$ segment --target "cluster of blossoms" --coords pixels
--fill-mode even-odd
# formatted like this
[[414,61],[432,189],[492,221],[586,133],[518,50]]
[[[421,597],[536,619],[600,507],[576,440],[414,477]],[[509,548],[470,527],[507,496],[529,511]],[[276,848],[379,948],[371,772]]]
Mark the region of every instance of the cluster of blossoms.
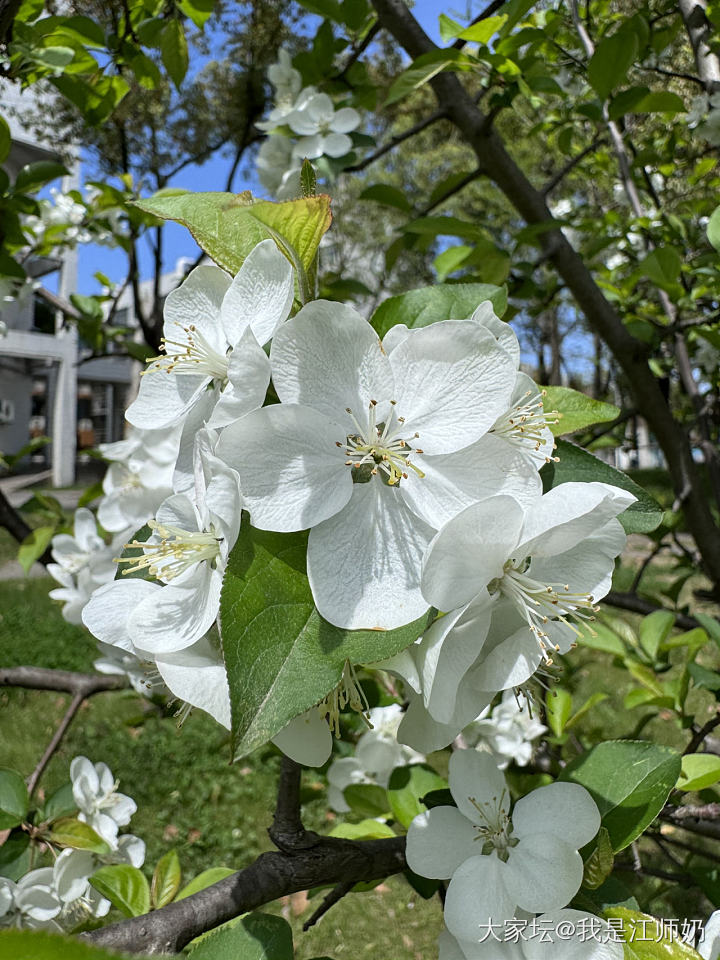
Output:
[[95,209],[100,192],[89,184],[86,188],[86,198],[84,203],[76,190],[66,194],[57,188],[50,188],[51,200],[39,200],[39,214],[24,217],[23,227],[29,241],[35,246],[49,245],[55,248],[70,247],[91,242],[111,246],[115,245],[118,239],[126,237],[129,232],[120,208]]
[[[566,483],[544,494],[539,469],[554,457],[554,443],[540,389],[521,371],[518,338],[485,301],[466,319],[443,320],[415,329],[395,325],[381,341],[369,322],[347,304],[319,300],[296,309],[293,269],[272,239],[256,245],[234,278],[215,265],[198,266],[166,300],[163,353],[150,362],[127,417],[137,432],[105,453],[112,459],[99,516],[106,529],[126,537],[129,551],[117,560],[124,575],[95,585],[81,619],[122,667],[133,663],[148,684],[159,678],[175,698],[230,727],[229,689],[216,626],[224,571],[239,533],[243,509],[257,529],[286,533],[308,530],[307,577],[319,615],[339,629],[388,630],[426,619],[430,608],[443,612],[405,651],[372,667],[400,676],[408,706],[368,712],[350,663],[339,688],[272,738],[278,747],[303,764],[320,766],[329,758],[338,710],[347,705],[366,714],[373,729],[361,737],[355,757],[335,762],[329,774],[332,805],[343,810],[343,789],[352,782],[387,784],[392,769],[450,744],[485,742],[485,749],[457,749],[450,762],[450,785],[457,808],[439,807],[416,819],[408,834],[408,861],[417,874],[449,880],[444,956],[476,957],[481,945],[480,924],[563,910],[577,892],[583,874],[578,849],[592,839],[600,825],[596,806],[583,787],[561,782],[532,792],[511,810],[501,766],[529,761],[533,742],[543,731],[518,692],[591,629],[596,603],[610,588],[613,565],[626,540],[618,517],[635,497],[605,483]],[[95,522],[90,514],[56,556],[80,569],[94,568]],[[147,522],[151,534],[143,541],[125,533]],[[503,700],[489,719],[484,712],[500,693]]]
[[78,819],[89,824],[109,850],[104,856],[82,849],[66,848],[57,856],[53,865],[32,870],[15,882],[0,876],[0,927],[43,928],[58,931],[72,928],[92,917],[103,918],[110,910],[110,901],[101,896],[90,883],[90,878],[101,866],[109,864],[128,864],[139,868],[145,861],[145,843],[133,834],[119,834],[119,828],[127,825],[136,810],[136,804],[130,797],[117,792],[117,783],[105,763],[92,763],[82,755],[72,761],[70,768],[73,796],[79,812]]
[[353,142],[349,134],[359,126],[361,119],[357,111],[347,106],[336,110],[332,98],[311,86],[303,88],[301,75],[292,65],[289,53],[281,47],[278,62],[269,68],[268,75],[275,91],[273,108],[265,121],[256,125],[269,134],[258,153],[257,164],[258,176],[264,188],[279,199],[289,199],[298,195],[300,170],[303,159],[316,160],[322,157],[341,158],[352,150]]

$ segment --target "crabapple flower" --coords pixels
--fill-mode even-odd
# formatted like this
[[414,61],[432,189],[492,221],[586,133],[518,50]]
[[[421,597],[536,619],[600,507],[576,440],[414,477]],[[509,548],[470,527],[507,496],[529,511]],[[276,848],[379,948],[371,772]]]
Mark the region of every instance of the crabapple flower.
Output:
[[99,450],[111,463],[103,479],[103,496],[98,507],[98,518],[103,527],[110,532],[119,533],[129,529],[134,532],[153,517],[161,502],[172,493],[173,474],[179,450],[180,436],[180,426],[171,429],[147,430],[131,427],[126,439],[112,443],[99,445]]
[[294,160],[292,154],[292,143],[287,137],[280,135],[271,135],[264,141],[259,151],[256,163],[258,176],[263,187],[279,199],[289,199],[298,192],[299,186],[300,163]]
[[362,734],[356,744],[353,756],[335,759],[328,770],[328,802],[336,812],[346,812],[350,809],[343,795],[344,788],[354,783],[377,784],[385,788],[395,767],[424,762],[425,756],[398,742],[396,736],[398,728],[404,713],[399,703],[370,709],[368,718],[371,728]]
[[[133,646],[151,654],[177,652],[194,644],[206,634],[217,618],[223,575],[228,555],[238,536],[241,513],[241,503],[236,474],[214,456],[212,449],[213,439],[207,429],[196,437],[196,486],[194,496],[175,494],[165,500],[158,509],[156,519],[148,523],[154,533],[147,541],[129,545],[143,550],[142,556],[119,560],[125,567],[124,572],[148,570],[151,576],[168,585],[161,587],[148,581],[137,581],[143,586],[135,588],[141,598],[127,618],[127,627]],[[103,595],[103,614],[112,618],[112,590],[119,598],[120,584],[116,580]],[[93,624],[103,630],[93,614]]]
[[623,960],[624,952],[623,943],[605,920],[595,915],[572,909],[564,909],[534,917],[518,917],[520,925],[508,924],[507,930],[494,928],[485,941],[478,943],[458,940],[446,930],[438,937],[439,960]]
[[48,593],[51,598],[65,603],[62,610],[63,618],[71,623],[80,624],[82,611],[95,589],[113,579],[115,572],[112,546],[108,547],[98,534],[96,521],[92,512],[86,508],[78,508],[75,513],[73,534],[57,534],[52,538],[51,552],[55,562],[47,565],[48,573],[61,585]]
[[262,347],[288,315],[293,300],[293,276],[291,266],[271,239],[257,245],[247,257],[235,279],[215,265],[198,265],[181,285],[167,296],[164,312],[163,354],[153,360],[143,374],[138,396],[127,410],[127,420],[138,427],[152,430],[184,422],[182,445],[190,456],[195,432],[205,423],[214,428],[219,428],[263,404],[270,375],[270,366]]
[[292,131],[302,137],[293,148],[293,155],[298,158],[316,159],[324,155],[335,158],[341,157],[349,152],[352,147],[352,139],[347,135],[359,126],[361,120],[359,112],[347,106],[336,111],[331,97],[324,93],[315,93],[301,103],[297,104],[286,120]]
[[406,857],[409,867],[421,876],[450,880],[445,901],[445,922],[450,932],[461,940],[479,942],[487,922],[501,923],[514,917],[518,908],[536,914],[562,909],[572,898],[582,883],[583,862],[577,850],[595,836],[600,825],[600,815],[589,793],[578,784],[558,782],[539,788],[519,800],[510,816],[510,801],[504,778],[489,755],[472,750],[458,750],[450,757],[449,786],[457,807],[436,807],[416,817],[408,829]]
[[513,497],[505,495],[488,498],[466,508],[441,529],[428,549],[423,566],[422,589],[429,604],[452,612],[436,621],[412,651],[418,666],[425,706],[438,722],[466,726],[479,712],[457,716],[456,705],[465,700],[464,710],[473,710],[471,697],[465,695],[468,686],[484,691],[499,691],[524,684],[543,662],[550,663],[555,652],[565,653],[585,630],[590,630],[596,603],[610,589],[614,560],[625,546],[625,533],[617,518],[635,499],[632,494],[607,484],[569,482],[551,490],[524,509]]
[[280,103],[293,102],[300,92],[302,85],[301,73],[292,66],[292,60],[288,51],[281,47],[278,51],[278,61],[274,64],[270,65],[267,72],[270,81],[275,89],[275,102]]
[[332,735],[328,724],[318,708],[314,707],[304,713],[294,718],[271,740],[287,757],[302,765],[312,767],[320,767],[326,762],[332,751]]
[[720,956],[720,911],[715,911],[709,918],[703,929],[699,942],[696,948],[703,960],[717,960]]
[[[433,534],[456,506],[451,467],[442,475],[442,461],[480,438],[508,406],[516,375],[513,361],[485,328],[471,321],[444,320],[417,331],[387,353],[369,323],[350,306],[324,301],[310,303],[276,333],[270,352],[274,386],[281,403],[257,410],[226,428],[218,441],[217,454],[239,472],[244,504],[257,528],[284,531],[309,529],[308,574],[318,611],[331,622],[343,628],[392,628],[411,621],[428,608],[419,584],[421,558]],[[507,478],[496,469],[493,491],[500,489]],[[476,498],[488,494],[478,483]]]
[[475,745],[478,750],[486,749],[492,753],[500,770],[504,770],[512,761],[519,766],[526,766],[532,758],[533,742],[548,730],[532,713],[529,700],[522,692],[516,693],[512,690],[505,690],[501,702],[490,711],[481,716],[463,731],[463,738],[468,745]]
[[0,927],[62,930],[56,920],[63,906],[55,888],[52,866],[33,870],[21,877],[16,883],[4,877],[0,877]]
[[94,764],[84,756],[78,756],[71,762],[70,771],[74,799],[79,809],[78,819],[89,824],[108,844],[113,849],[117,849],[118,827],[127,825],[137,808],[135,802],[128,796],[117,792],[117,783],[107,765],[101,762]]

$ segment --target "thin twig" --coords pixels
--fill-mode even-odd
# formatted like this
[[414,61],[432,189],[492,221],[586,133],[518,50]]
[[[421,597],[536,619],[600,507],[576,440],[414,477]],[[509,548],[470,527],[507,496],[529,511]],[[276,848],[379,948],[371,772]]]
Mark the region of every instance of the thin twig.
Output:
[[683,755],[687,755],[696,753],[698,749],[703,743],[705,739],[716,727],[720,726],[720,708],[717,708],[716,715],[711,718],[698,730],[694,734],[691,740],[683,751]]
[[648,567],[658,554],[669,547],[661,541],[656,544],[651,552],[645,558],[639,567],[634,577],[629,590],[630,595],[636,593],[643,576]]
[[589,154],[595,151],[604,141],[604,137],[596,137],[593,141],[578,154],[570,159],[541,189],[541,194],[546,198],[578,164]]
[[693,617],[647,601],[633,594],[616,591],[611,591],[603,598],[603,602],[615,607],[644,615],[652,613],[658,610],[667,610],[675,616],[677,626],[689,631],[703,625]]
[[311,916],[303,925],[303,932],[305,932],[315,925],[318,921],[328,910],[348,893],[354,885],[354,882],[342,881],[330,890],[320,905]]
[[394,136],[385,144],[356,164],[345,168],[344,172],[358,172],[365,169],[396,146],[415,135],[421,132],[429,126],[446,117],[446,111],[443,109],[439,109],[423,120],[415,124],[402,133]]
[[129,682],[126,676],[95,674],[86,674],[68,671],[28,666],[19,666],[8,668],[0,668],[0,686],[9,686],[71,693],[86,698],[103,691],[127,688]]
[[50,760],[58,748],[72,720],[86,698],[82,693],[78,693],[72,699],[46,750],[27,781],[28,796],[32,796],[41,776]]
[[430,212],[465,188],[465,187],[485,174],[484,169],[478,168],[469,173],[460,181],[441,196],[414,214],[415,218],[421,218],[427,216]]
[[353,48],[346,62],[340,71],[334,76],[329,79],[343,82],[348,72],[354,64],[362,55],[379,32],[381,27],[376,21],[358,46]]
[[[490,17],[505,4],[508,0],[492,0],[492,2],[477,16],[473,19],[469,25],[470,27]],[[459,39],[452,44],[452,48],[460,49],[465,45],[466,41]]]
[[272,824],[268,831],[270,838],[277,848],[286,853],[291,853],[296,850],[312,846],[316,839],[316,835],[305,830],[301,816],[300,792],[302,768],[293,760],[283,754],[279,780],[276,806]]

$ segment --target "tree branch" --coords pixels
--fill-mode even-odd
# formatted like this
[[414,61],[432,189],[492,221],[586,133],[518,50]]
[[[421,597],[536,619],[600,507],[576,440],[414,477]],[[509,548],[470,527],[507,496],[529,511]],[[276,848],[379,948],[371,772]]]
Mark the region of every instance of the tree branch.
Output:
[[[611,591],[603,598],[602,602],[614,607],[643,615],[647,615],[656,611],[669,609],[645,600],[635,594],[616,591]],[[694,629],[703,626],[700,622],[691,616],[675,611],[667,610],[676,617],[676,625],[686,630]]]
[[153,955],[178,952],[195,937],[233,918],[284,896],[321,885],[373,881],[400,872],[406,868],[404,837],[359,841],[319,836],[312,847],[288,854],[280,852],[264,853],[250,866],[198,893],[143,916],[131,918],[82,935],[83,939],[108,948]]
[[43,755],[28,779],[27,783],[28,795],[32,796],[41,776],[50,760],[58,748],[72,720],[86,698],[81,692],[74,695],[63,718],[57,728]]
[[706,15],[706,5],[705,0],[678,0],[678,4],[686,29],[693,52],[699,76],[704,85],[707,92],[712,93],[720,88],[720,60],[713,49],[714,34],[713,29]]
[[301,818],[300,790],[302,770],[301,766],[283,754],[276,806],[272,824],[268,831],[271,840],[279,850],[289,853],[301,848],[311,846],[315,840],[315,835],[306,831]]
[[593,152],[603,143],[603,137],[596,137],[591,143],[578,154],[570,159],[541,189],[542,196],[547,197],[562,181],[586,156]]
[[[720,533],[705,498],[697,468],[693,460],[689,440],[673,415],[655,377],[647,363],[647,348],[627,331],[620,316],[595,282],[585,263],[560,230],[552,227],[552,217],[544,199],[509,155],[501,138],[455,76],[447,72],[438,74],[429,81],[436,94],[440,108],[461,132],[496,185],[528,224],[547,224],[550,228],[539,236],[539,241],[593,328],[599,333],[620,364],[632,389],[634,402],[643,412],[665,455],[675,490],[689,490],[684,510],[688,525],[702,554],[704,566],[712,581],[720,584]],[[402,0],[371,0],[381,23],[413,58],[437,49]]]
[[0,668],[0,686],[8,686],[70,693],[84,699],[102,691],[122,689],[128,686],[128,681],[125,676],[97,674],[85,674],[68,671],[28,666]]
[[365,169],[396,146],[415,135],[421,132],[429,126],[441,119],[445,118],[447,114],[445,110],[441,109],[432,114],[424,120],[420,121],[402,133],[393,137],[385,144],[356,164],[345,168],[343,172],[358,172]]
[[319,921],[324,914],[335,904],[341,900],[346,894],[350,892],[354,884],[352,882],[342,881],[330,890],[321,903],[308,920],[303,923],[303,932],[306,932]]
[[716,727],[720,726],[720,707],[717,713],[712,717],[699,729],[694,733],[692,738],[683,751],[683,755],[689,755],[695,753],[703,743],[705,739]]

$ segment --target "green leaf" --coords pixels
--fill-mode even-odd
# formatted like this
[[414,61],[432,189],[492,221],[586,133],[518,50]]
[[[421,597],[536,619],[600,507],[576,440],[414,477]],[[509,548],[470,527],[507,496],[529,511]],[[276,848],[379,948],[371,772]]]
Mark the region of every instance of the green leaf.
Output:
[[160,46],[162,61],[175,87],[179,89],[185,77],[188,67],[188,53],[187,42],[183,26],[179,19],[173,18],[167,21],[160,34]]
[[639,641],[641,646],[651,659],[655,659],[660,647],[667,639],[674,625],[675,616],[671,611],[657,610],[643,618],[639,626]]
[[384,106],[397,102],[422,86],[439,73],[447,69],[466,70],[475,62],[459,50],[451,48],[449,49],[435,50],[422,54],[414,60],[410,67],[398,76],[391,85]]
[[685,111],[685,106],[684,102],[680,96],[670,91],[652,91],[642,98],[634,107],[633,112],[638,113],[676,113]]
[[396,768],[391,775],[387,791],[392,813],[397,821],[407,829],[414,818],[427,809],[421,798],[433,791],[447,788],[447,781],[426,764],[420,764]]
[[59,163],[50,161],[40,161],[23,166],[19,172],[15,181],[15,192],[33,192],[52,180],[68,175],[68,171],[65,166]]
[[[118,558],[115,580],[131,578],[147,579],[152,582],[157,582],[155,578],[150,575],[147,566],[139,569],[132,569],[132,565],[121,561],[134,560],[145,556],[143,547],[132,547],[125,545]],[[153,532],[150,526],[146,524],[131,537],[128,543],[143,543],[149,539]]]
[[681,768],[681,755],[670,748],[649,742],[628,740],[602,742],[575,759],[561,773],[559,780],[579,783],[589,791],[598,806],[604,827],[608,830],[614,852],[622,850],[638,837],[660,812],[677,781]]
[[714,211],[710,217],[707,226],[707,234],[710,244],[720,253],[720,205]]
[[677,783],[677,789],[684,791],[699,791],[720,781],[720,757],[707,753],[684,755],[682,759],[682,771]]
[[674,247],[665,246],[657,248],[647,255],[640,265],[640,272],[664,290],[674,290],[681,272],[682,262],[680,255]]
[[565,725],[565,730],[569,729],[574,725],[591,709],[599,703],[609,698],[607,693],[597,692],[589,697],[581,706],[567,721]]
[[230,555],[222,587],[220,610],[221,637],[231,697],[233,750],[236,759],[268,741],[294,718],[319,702],[339,683],[346,660],[353,664],[373,663],[391,656],[408,646],[424,632],[428,616],[395,630],[342,630],[323,620],[315,608],[306,572],[307,532],[284,534],[257,530],[244,521],[237,541]]
[[59,787],[47,800],[44,804],[40,812],[40,822],[52,821],[69,817],[78,810],[78,806],[73,794],[72,784],[68,782]]
[[9,154],[12,140],[9,126],[3,117],[0,117],[0,163],[3,163],[7,158]]
[[67,818],[56,821],[48,837],[52,842],[62,846],[92,851],[100,855],[106,855],[111,852],[109,844],[88,824],[73,818]]
[[188,954],[193,960],[294,960],[292,932],[288,922],[281,917],[256,912],[244,916],[240,921],[209,934]]
[[458,38],[470,42],[476,42],[480,44],[487,44],[492,37],[497,33],[507,20],[507,15],[500,15],[488,17],[479,22],[468,27],[458,34]]
[[462,25],[441,12],[438,19],[439,32],[443,43],[447,43],[457,37],[464,29]]
[[662,930],[662,921],[648,915],[622,907],[609,907],[602,914],[607,919],[620,919],[622,923],[624,942],[624,960],[701,960],[700,956],[694,949],[672,937],[668,929]]
[[51,542],[56,530],[56,526],[42,526],[33,530],[22,542],[18,550],[17,559],[27,574],[35,561],[44,554]]
[[77,506],[80,507],[86,506],[103,495],[104,491],[102,481],[98,481],[86,489],[78,500]]
[[233,275],[237,273],[248,254],[262,240],[272,238],[293,263],[293,253],[307,272],[311,269],[322,237],[331,223],[330,199],[326,194],[277,203],[264,200],[255,200],[248,192],[240,194],[222,193],[182,193],[160,194],[136,203],[139,208],[162,219],[173,220],[186,226],[200,247],[217,263]]
[[178,4],[179,8],[198,28],[202,29],[205,23],[213,13],[216,4],[215,0],[181,0]]
[[693,680],[696,687],[704,688],[716,693],[720,693],[720,674],[714,671],[709,670],[696,663],[690,663],[688,666],[688,671]]
[[184,887],[176,896],[174,900],[178,901],[194,894],[231,875],[237,871],[227,867],[220,866],[207,869],[199,874]]
[[557,410],[560,415],[559,423],[549,425],[555,437],[578,432],[596,423],[612,421],[620,414],[620,409],[614,405],[597,400],[570,388],[559,386],[541,387],[545,394],[543,405],[546,412]]
[[497,315],[502,317],[507,305],[507,294],[505,288],[487,284],[439,284],[414,290],[385,300],[374,313],[371,322],[381,339],[394,325],[402,323],[411,328],[419,328],[444,319],[467,319],[483,301],[490,300]]
[[364,818],[372,818],[384,816],[390,813],[390,806],[386,790],[377,784],[361,784],[352,784],[343,790],[343,796],[353,812]]
[[472,222],[450,215],[436,215],[419,218],[408,223],[403,226],[403,232],[424,235],[437,236],[450,236],[473,240],[487,239],[483,228]]
[[589,82],[601,100],[605,100],[614,88],[622,83],[637,54],[637,38],[635,34],[627,31],[619,31],[614,34],[601,40],[588,64],[587,70]]
[[448,248],[440,253],[433,262],[433,266],[438,275],[438,279],[441,281],[461,267],[473,251],[473,248],[467,245],[456,245]]
[[545,492],[565,482],[576,481],[584,482],[595,481],[607,483],[631,492],[638,499],[618,518],[627,533],[647,533],[657,528],[663,520],[663,511],[659,504],[641,487],[623,473],[608,465],[583,449],[567,441],[558,439],[556,453],[560,462],[552,462],[542,467],[541,474]]
[[555,688],[547,690],[545,701],[546,711],[548,723],[552,731],[556,737],[562,736],[564,730],[572,709],[572,698],[569,692],[562,688]]
[[74,937],[34,930],[0,930],[0,956],[9,960],[123,960],[142,960],[145,955],[133,954],[131,959],[129,954],[105,951],[107,950],[82,941]]
[[554,436],[561,436],[581,431],[596,423],[613,421],[620,413],[620,409],[614,405],[594,399],[570,388],[559,386],[541,387],[544,392],[543,406],[546,412],[557,411],[560,415],[559,423],[549,424]]
[[170,849],[157,863],[152,879],[150,895],[153,909],[157,909],[171,902],[176,896],[179,890],[182,876],[179,859],[176,850]]
[[412,208],[410,203],[404,193],[398,188],[385,184],[378,183],[366,188],[360,195],[359,199],[373,201],[383,205],[395,208],[408,213]]
[[315,169],[311,161],[304,158],[300,173],[300,177],[301,193],[303,198],[314,197],[317,192],[317,179]]
[[598,889],[611,874],[614,863],[614,857],[609,833],[605,827],[601,827],[598,833],[596,844],[594,849],[584,865],[583,878],[583,887],[590,889]]
[[5,877],[15,882],[29,871],[31,862],[30,835],[19,827],[11,831],[5,842],[0,845],[0,876]]
[[22,777],[16,771],[5,768],[0,768],[0,830],[10,829],[20,824],[27,817],[29,801],[27,787]]
[[90,882],[95,889],[108,900],[126,916],[140,916],[149,912],[150,908],[150,888],[147,880],[138,868],[127,864],[116,864],[108,866],[104,866],[90,877]]
[[355,824],[347,823],[342,823],[333,828],[330,832],[328,836],[355,840],[378,839],[397,836],[393,830],[385,823],[372,819],[367,819]]

